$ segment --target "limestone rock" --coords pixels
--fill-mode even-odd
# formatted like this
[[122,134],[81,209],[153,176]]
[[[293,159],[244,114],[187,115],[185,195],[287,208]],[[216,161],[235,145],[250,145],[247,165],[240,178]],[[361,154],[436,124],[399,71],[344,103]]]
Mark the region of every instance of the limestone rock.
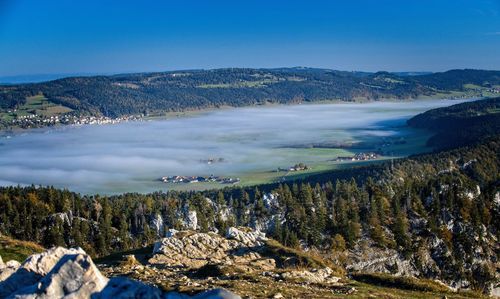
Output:
[[68,255],[83,254],[87,254],[80,248],[74,248],[68,249],[61,247],[54,247],[44,252],[37,254],[32,255],[25,260],[20,267],[29,271],[43,276],[47,274],[63,256]]
[[166,232],[165,237],[170,238],[174,236],[175,236],[176,233],[178,233],[178,230],[172,229],[170,229]]
[[187,229],[194,230],[198,229],[198,224],[197,215],[196,211],[189,210],[186,214],[185,225]]
[[39,254],[35,254],[27,258],[20,266],[17,270],[0,282],[0,298],[5,297],[15,291],[27,286],[34,284],[40,280],[43,276],[47,275],[63,256],[67,255],[84,254],[86,253],[81,249],[66,249],[62,247],[55,247]]
[[297,282],[297,281],[309,283],[327,283],[334,284],[339,282],[340,278],[332,275],[333,274],[333,270],[327,267],[323,269],[310,271],[306,270],[294,270],[286,272],[281,275],[284,280]]
[[6,267],[16,268],[16,269],[20,267],[21,265],[22,264],[15,260],[11,260],[6,263],[5,264]]
[[255,231],[244,231],[234,227],[230,227],[227,232],[226,237],[227,238],[236,240],[242,243],[247,246],[261,246],[263,243],[263,241],[267,240],[264,233],[263,232]]
[[0,298],[18,299],[83,298],[103,299],[108,298],[178,298],[187,299],[191,298],[200,299],[239,299],[240,297],[228,291],[221,289],[216,289],[203,292],[193,297],[173,292],[164,294],[159,288],[137,281],[121,277],[109,279],[103,276],[86,253],[79,249],[66,249],[58,247],[46,251],[40,254],[32,255],[21,265],[10,262],[4,264],[0,270],[1,274],[6,269],[10,269],[9,275],[6,280],[0,283]]
[[158,299],[162,298],[162,292],[158,288],[145,284],[141,282],[125,278],[120,277],[116,277],[109,280],[108,284],[98,293],[93,295],[92,299],[122,298],[145,298]]
[[349,261],[346,270],[357,271],[372,273],[390,273],[396,275],[417,276],[421,273],[417,270],[413,265],[394,249],[382,249],[372,246],[367,246],[362,248],[357,244],[354,249],[349,254]]
[[179,233],[172,237],[163,239],[155,244],[153,251],[154,255],[150,262],[166,264],[170,266],[183,266],[197,268],[202,266],[209,262],[218,263],[226,256],[225,251],[236,247],[236,242],[228,242],[222,238],[214,234],[200,233],[185,233],[181,235]]
[[155,231],[157,236],[159,236],[163,235],[164,229],[164,223],[162,218],[160,214],[156,214],[156,215],[151,221],[150,225],[154,230]]
[[152,264],[160,264],[164,267],[175,267],[200,268],[208,264],[219,264],[232,265],[236,266],[245,272],[255,270],[265,271],[274,269],[276,265],[274,259],[264,259],[257,250],[264,244],[265,236],[263,233],[251,231],[252,230],[245,231],[234,228],[230,228],[226,238],[213,233],[203,233],[191,231],[185,231],[170,233],[170,237],[164,238],[155,244],[153,252],[153,257],[148,261]]
[[11,260],[6,263],[2,263],[2,264],[0,267],[0,283],[5,280],[9,277],[15,272],[17,271],[20,266],[20,263],[14,260]]
[[96,267],[89,256],[81,253],[75,254],[68,254],[59,259],[58,263],[51,270],[40,282],[17,291],[9,298],[26,299],[42,299],[70,297],[75,298],[88,298],[93,294],[101,291],[108,284],[108,279],[103,276]]
[[497,298],[500,298],[500,284],[496,284],[498,285],[494,286],[490,292],[490,296]]

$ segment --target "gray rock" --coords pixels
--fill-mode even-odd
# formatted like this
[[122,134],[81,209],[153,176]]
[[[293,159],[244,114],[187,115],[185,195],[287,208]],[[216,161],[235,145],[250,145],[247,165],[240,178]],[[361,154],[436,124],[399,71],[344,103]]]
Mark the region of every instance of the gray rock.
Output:
[[164,223],[162,218],[160,214],[156,214],[156,215],[151,221],[150,225],[155,231],[157,236],[162,236],[164,231]]
[[203,233],[192,231],[187,231],[177,232],[170,237],[164,238],[155,244],[152,257],[149,262],[156,265],[160,264],[164,267],[176,267],[199,268],[208,264],[220,264],[233,265],[242,269],[247,270],[257,269],[260,270],[270,270],[275,268],[275,260],[264,259],[257,250],[263,243],[265,236],[263,233],[251,231],[246,232],[235,228],[230,228],[227,235],[228,239],[213,233]]
[[182,223],[183,221],[183,227],[187,230],[197,230],[198,228],[198,222],[197,215],[196,211],[192,210],[189,210],[189,208],[184,208]]
[[333,276],[333,270],[327,267],[326,268],[314,271],[302,270],[294,270],[286,272],[281,275],[284,280],[289,281],[297,282],[314,283],[323,283],[334,284],[339,282],[340,277]]
[[39,254],[35,254],[27,258],[16,271],[12,273],[2,281],[0,283],[0,298],[4,298],[13,292],[34,284],[41,280],[43,276],[47,275],[63,256],[67,255],[82,254],[86,253],[81,249],[67,249],[60,247],[55,247]]
[[116,277],[110,279],[106,286],[98,293],[93,294],[90,298],[95,299],[118,298],[145,298],[158,299],[162,298],[162,292],[158,288],[145,284],[141,282],[125,278],[120,277]]
[[15,272],[17,271],[20,266],[20,263],[14,260],[11,260],[1,266],[0,267],[0,283],[5,280],[9,277]]
[[248,246],[261,246],[263,243],[263,241],[267,240],[265,233],[258,231],[245,231],[234,227],[230,227],[227,232],[226,234],[226,238],[229,239],[233,239],[238,241]]
[[[163,293],[159,288],[137,281],[120,277],[109,279],[103,276],[86,253],[79,249],[67,249],[59,247],[29,257],[15,272],[10,273],[6,280],[0,283],[0,298],[19,299],[36,299],[63,298],[67,299],[84,298],[100,299],[111,298],[115,299],[124,298],[153,298],[214,299],[240,299],[240,297],[228,291],[221,289],[210,290],[196,295],[192,297],[175,292]],[[2,269],[15,268],[16,263],[6,263]]]
[[61,298],[88,298],[93,294],[102,290],[108,284],[108,279],[103,276],[96,267],[89,256],[85,254],[78,253],[64,255],[48,274],[37,283],[19,290],[15,291],[16,292],[7,298],[15,299],[38,299]]

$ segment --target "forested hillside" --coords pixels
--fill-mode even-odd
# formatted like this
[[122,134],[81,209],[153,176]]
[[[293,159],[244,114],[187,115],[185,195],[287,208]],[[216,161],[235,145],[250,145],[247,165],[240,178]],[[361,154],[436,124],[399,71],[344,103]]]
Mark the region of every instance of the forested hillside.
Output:
[[428,145],[439,148],[450,148],[470,144],[479,140],[483,140],[489,137],[497,135],[500,131],[500,98],[492,98],[492,99],[460,104],[428,111],[414,117],[408,121],[409,126],[428,129],[436,132],[436,134],[428,140]]
[[335,100],[351,101],[358,100],[375,100],[383,98],[393,98],[402,99],[423,96],[477,96],[486,93],[499,92],[500,80],[500,71],[456,70],[440,73],[410,76],[383,72],[374,73],[346,72],[322,69],[296,68],[285,68],[281,69],[222,69],[130,74],[110,76],[76,77],[61,79],[43,83],[0,86],[0,109],[14,109],[24,104],[27,97],[42,94],[51,102],[72,109],[78,114],[115,117],[133,114],[146,114],[224,106],[241,106],[268,103],[295,103],[304,101]]
[[[497,131],[486,138],[456,149],[398,160],[390,163],[351,170],[357,179],[349,178],[348,170],[327,173],[295,182],[274,186],[259,186],[252,188],[228,188],[221,191],[156,193],[150,194],[125,194],[117,196],[85,196],[48,187],[0,187],[0,233],[19,239],[34,241],[44,245],[80,246],[93,255],[101,256],[115,251],[141,247],[152,242],[169,228],[224,232],[228,226],[246,226],[264,231],[287,246],[296,247],[315,248],[340,265],[353,270],[370,271],[370,261],[376,258],[385,262],[377,271],[440,279],[454,287],[469,287],[486,291],[495,279],[495,263],[498,259],[500,230],[500,138]],[[480,114],[498,104],[498,99],[457,105],[449,109],[429,112],[426,117],[434,118],[438,126],[441,114],[463,117]],[[499,113],[489,113],[496,119]]]

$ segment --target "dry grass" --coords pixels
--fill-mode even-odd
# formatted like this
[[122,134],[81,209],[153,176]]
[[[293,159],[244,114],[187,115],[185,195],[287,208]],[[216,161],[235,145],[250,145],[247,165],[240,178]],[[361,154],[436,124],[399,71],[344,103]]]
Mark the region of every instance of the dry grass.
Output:
[[22,262],[29,256],[35,253],[39,253],[45,250],[45,248],[33,242],[16,240],[6,236],[0,236],[0,255],[4,262],[11,260],[15,260],[21,262]]
[[300,268],[321,268],[330,267],[334,271],[334,275],[341,277],[344,277],[346,273],[344,269],[334,264],[330,261],[324,259],[320,256],[312,253],[301,251],[303,250],[287,247],[274,240],[271,239],[266,242],[266,245],[264,255],[275,259],[278,266],[283,267],[289,266],[287,261],[293,260],[295,267]]
[[119,265],[128,263],[130,258],[129,256],[134,256],[134,257],[138,263],[145,264],[147,260],[153,251],[153,244],[145,247],[137,249],[130,250],[119,252],[113,253],[107,256],[101,257],[94,260],[98,264]]
[[353,273],[352,278],[358,281],[387,287],[396,288],[419,291],[446,292],[450,291],[450,289],[444,285],[432,280],[426,279],[419,279],[412,277],[400,276],[396,276],[388,274],[382,273]]

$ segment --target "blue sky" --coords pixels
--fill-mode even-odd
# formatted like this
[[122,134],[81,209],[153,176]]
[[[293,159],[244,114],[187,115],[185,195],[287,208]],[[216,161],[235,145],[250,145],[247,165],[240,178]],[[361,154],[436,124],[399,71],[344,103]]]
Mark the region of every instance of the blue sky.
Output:
[[319,67],[345,70],[386,71],[441,71],[454,68],[500,69],[500,0],[432,0],[298,1],[290,0],[219,1],[199,0],[156,1],[102,0],[70,1],[0,0],[0,76],[63,73],[106,73],[228,67],[267,67],[298,66]]

